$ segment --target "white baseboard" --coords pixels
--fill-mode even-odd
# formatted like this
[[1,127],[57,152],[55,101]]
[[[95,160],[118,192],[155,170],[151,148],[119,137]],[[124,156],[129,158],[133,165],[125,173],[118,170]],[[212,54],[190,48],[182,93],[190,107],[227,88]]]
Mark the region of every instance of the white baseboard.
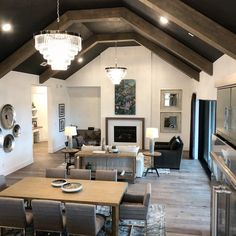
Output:
[[5,169],[4,168],[3,175],[5,175],[5,176],[10,174],[16,171],[29,165],[33,163],[33,159],[27,161],[14,166],[9,167],[11,168]]

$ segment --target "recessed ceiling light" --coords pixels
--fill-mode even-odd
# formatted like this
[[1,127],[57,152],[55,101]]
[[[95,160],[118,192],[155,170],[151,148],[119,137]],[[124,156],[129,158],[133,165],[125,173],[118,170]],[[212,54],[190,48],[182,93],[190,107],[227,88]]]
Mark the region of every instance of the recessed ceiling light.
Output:
[[48,65],[47,62],[46,63],[45,61],[41,63],[41,64],[39,65],[44,67]]
[[12,25],[8,23],[5,23],[4,25],[3,23],[1,27],[4,32],[8,32],[11,31],[12,27]]
[[194,35],[192,33],[188,32],[188,35],[192,37],[194,37]]
[[162,16],[160,18],[160,23],[164,25],[168,23],[169,22],[168,19]]
[[79,63],[82,63],[83,62],[83,58],[81,56],[78,60]]

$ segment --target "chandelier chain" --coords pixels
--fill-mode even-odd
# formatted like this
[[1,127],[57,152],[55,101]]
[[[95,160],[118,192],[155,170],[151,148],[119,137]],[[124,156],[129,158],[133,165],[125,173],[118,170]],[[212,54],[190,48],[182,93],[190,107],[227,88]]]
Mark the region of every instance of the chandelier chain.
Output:
[[59,0],[57,0],[57,22],[59,23],[60,22],[59,13]]

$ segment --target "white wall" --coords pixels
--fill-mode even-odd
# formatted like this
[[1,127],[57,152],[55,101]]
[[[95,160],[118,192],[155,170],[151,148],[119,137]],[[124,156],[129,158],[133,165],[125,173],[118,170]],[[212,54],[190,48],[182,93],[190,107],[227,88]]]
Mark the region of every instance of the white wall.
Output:
[[47,87],[45,86],[32,86],[32,101],[34,104],[37,110],[36,116],[37,116],[36,122],[37,120],[37,126],[41,127],[43,127],[39,129],[39,135],[40,141],[48,141],[48,112],[47,105],[48,107],[47,91]]
[[44,83],[45,87],[46,85],[48,89],[48,153],[52,153],[61,149],[66,146],[65,145],[66,137],[65,138],[64,132],[59,132],[59,115],[58,108],[59,104],[65,104],[65,124],[66,126],[71,124],[70,117],[70,113],[69,98],[66,86],[65,87],[65,82],[66,81],[57,79],[51,78],[46,82]]
[[[198,92],[198,98],[206,99],[214,99],[216,96],[216,89],[214,89],[214,79],[202,78],[199,83],[190,78],[177,69],[170,65],[154,54],[145,48],[140,46],[141,47],[121,47],[117,49],[118,66],[124,66],[128,68],[128,72],[125,79],[136,79],[136,115],[127,117],[145,117],[145,127],[158,127],[160,130],[160,89],[183,89],[182,106],[182,133],[176,134],[181,136],[184,142],[184,149],[189,150],[190,119],[191,93]],[[79,87],[82,89],[86,87],[101,87],[101,129],[102,137],[105,137],[105,117],[120,117],[114,114],[114,85],[107,79],[104,68],[108,66],[114,65],[114,48],[110,48],[105,51],[102,54],[79,71],[67,79],[67,87]],[[171,133],[160,133],[159,140],[167,141],[175,134]],[[71,120],[75,119],[75,113],[71,113]],[[146,140],[146,149],[148,146],[148,140]],[[84,121],[85,127],[87,127],[86,121]],[[86,102],[82,104],[86,107]],[[73,101],[75,98],[70,96]],[[76,104],[74,100],[72,104]],[[83,126],[83,122],[79,125]],[[94,102],[94,107],[97,105]]]
[[182,89],[182,99],[181,122],[181,133],[160,133],[159,141],[165,141],[170,140],[173,135],[180,135],[184,143],[184,149],[188,150],[189,148],[190,121],[191,97],[193,92],[195,92],[193,85],[194,81],[177,69],[164,61],[159,57],[153,54],[152,61],[152,126],[160,128],[160,89]]
[[[16,114],[16,123],[21,126],[21,135],[15,139],[15,148],[9,153],[5,153],[3,149],[0,148],[0,174],[6,175],[33,162],[33,158],[32,125],[32,115],[31,108],[32,110],[31,95],[31,85],[38,82],[38,76],[31,75],[17,72],[11,72],[7,74],[7,75],[0,79],[0,105],[1,109],[5,104],[10,104],[14,107]],[[12,133],[12,129],[3,129],[2,127],[4,136],[10,133]]]
[[68,88],[68,92],[70,97],[70,118],[71,124],[76,125],[81,129],[86,129],[90,126],[91,127],[100,128],[101,120],[101,102],[100,87],[76,87],[74,88]]

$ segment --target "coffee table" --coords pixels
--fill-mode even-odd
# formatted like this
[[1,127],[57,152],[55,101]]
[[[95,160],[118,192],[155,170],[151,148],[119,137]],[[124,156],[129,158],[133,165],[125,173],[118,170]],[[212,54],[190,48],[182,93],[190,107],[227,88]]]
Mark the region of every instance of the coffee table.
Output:
[[147,169],[144,175],[145,177],[149,171],[150,170],[155,170],[157,174],[158,178],[159,176],[159,174],[157,169],[154,165],[154,157],[158,157],[162,155],[160,152],[156,152],[150,153],[149,151],[145,151],[144,153],[143,151],[143,155],[147,156],[151,158],[151,166],[148,168]]

